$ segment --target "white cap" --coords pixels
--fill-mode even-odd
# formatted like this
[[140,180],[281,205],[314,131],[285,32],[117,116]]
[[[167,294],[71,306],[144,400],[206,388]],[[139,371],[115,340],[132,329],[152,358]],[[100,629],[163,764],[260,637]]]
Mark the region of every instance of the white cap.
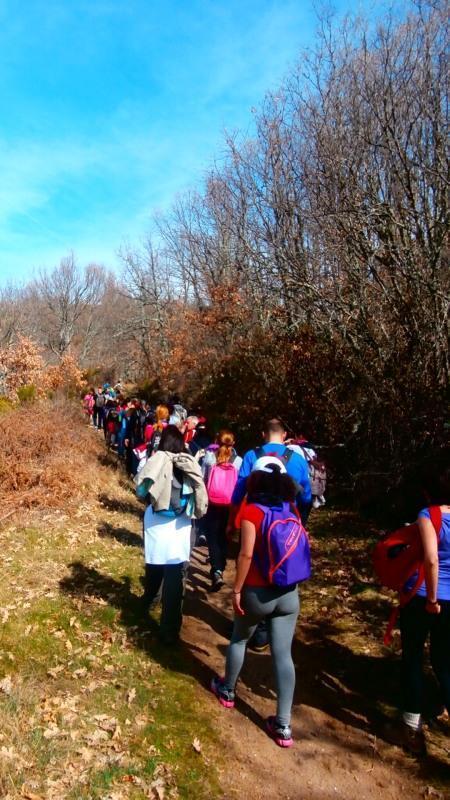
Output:
[[283,474],[287,472],[286,468],[284,464],[281,460],[277,458],[272,455],[266,455],[258,458],[254,464],[252,468],[252,472],[257,471],[263,471],[269,473],[275,472],[277,471]]

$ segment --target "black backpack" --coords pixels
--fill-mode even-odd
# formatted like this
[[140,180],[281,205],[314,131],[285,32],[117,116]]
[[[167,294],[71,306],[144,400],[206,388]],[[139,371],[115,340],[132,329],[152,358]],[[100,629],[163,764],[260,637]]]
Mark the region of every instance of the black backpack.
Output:
[[281,462],[287,470],[287,466],[293,454],[292,450],[285,446],[285,450],[281,454],[275,451],[271,452],[269,451],[265,451],[263,447],[261,446],[254,449],[255,454],[257,459],[269,456],[275,458]]

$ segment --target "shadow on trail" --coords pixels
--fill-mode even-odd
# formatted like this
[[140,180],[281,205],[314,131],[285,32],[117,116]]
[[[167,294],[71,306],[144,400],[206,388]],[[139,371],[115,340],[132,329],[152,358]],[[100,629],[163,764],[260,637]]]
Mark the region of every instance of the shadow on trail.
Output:
[[[184,674],[189,674],[202,685],[208,689],[215,672],[194,654],[200,649],[181,642],[181,647],[169,647],[160,643],[157,637],[159,627],[156,621],[149,615],[143,615],[141,597],[132,592],[130,578],[124,575],[120,581],[103,574],[96,569],[78,561],[68,564],[73,574],[61,580],[59,586],[62,593],[81,599],[92,596],[105,600],[110,605],[120,611],[118,623],[126,628],[128,641],[138,649],[146,653],[163,667]],[[236,707],[257,726],[263,728],[265,720],[250,706],[241,699]]]
[[[343,723],[366,732],[376,732],[378,736],[387,717],[377,708],[375,697],[381,698],[392,706],[398,697],[399,673],[399,664],[388,658],[377,658],[367,655],[356,655],[349,649],[333,640],[336,631],[333,626],[326,623],[322,626],[310,626],[302,640],[295,638],[293,644],[293,658],[298,672],[294,702],[317,708]],[[187,589],[184,613],[199,618],[221,636],[228,639],[231,633],[232,622],[222,609],[208,602],[207,596],[195,588]],[[266,697],[273,693],[272,663],[269,654],[256,654],[248,649],[240,679],[257,695]],[[218,647],[225,654],[227,642]],[[230,602],[228,597],[224,604],[229,609]]]
[[113,539],[126,546],[136,547],[143,550],[143,537],[124,527],[112,525],[106,521],[97,524],[97,532],[100,537]]
[[111,468],[117,470],[119,466],[119,460],[116,454],[110,450],[106,450],[97,456],[99,463],[103,466]]
[[[337,741],[340,737],[335,720],[362,732],[361,743],[341,743],[343,748],[356,754],[368,751],[367,734],[373,734],[386,741],[383,728],[387,718],[380,708],[379,702],[397,706],[400,681],[398,659],[357,654],[334,640],[340,634],[331,622],[325,621],[319,625],[302,626],[302,640],[294,639],[293,655],[297,670],[297,682],[295,702],[325,712],[331,719],[316,732],[311,730],[306,734],[307,738]],[[180,647],[169,648],[157,641],[158,623],[151,617],[142,613],[141,598],[132,592],[129,576],[125,576],[119,581],[79,561],[70,564],[72,574],[59,582],[61,591],[74,597],[95,596],[103,599],[120,612],[118,623],[126,628],[128,640],[138,649],[146,653],[163,667],[191,676],[207,689],[215,672],[204,660],[209,656],[208,643],[190,644],[183,642]],[[184,614],[202,621],[225,639],[218,647],[224,654],[231,629],[231,620],[229,616],[230,600],[224,593],[216,599],[218,605],[208,602],[208,595],[203,586],[197,584],[198,578],[204,576],[198,556],[194,553],[190,582],[186,592]],[[265,698],[274,696],[271,658],[266,655],[248,652],[240,680],[255,694]],[[427,758],[415,768],[421,778],[448,778],[448,764],[433,756]],[[264,728],[264,720],[257,710],[237,694],[236,709],[260,728]]]
[[109,511],[135,515],[142,519],[144,507],[136,502],[118,499],[111,497],[105,493],[101,493],[98,497],[99,502],[105,509]]

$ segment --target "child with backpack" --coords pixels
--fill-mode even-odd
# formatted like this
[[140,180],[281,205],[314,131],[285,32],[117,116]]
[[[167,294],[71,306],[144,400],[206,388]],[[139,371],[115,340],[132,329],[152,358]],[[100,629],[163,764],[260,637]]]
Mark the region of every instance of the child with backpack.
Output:
[[164,428],[167,426],[169,420],[170,414],[168,407],[160,403],[156,408],[155,413],[155,420],[153,424],[151,423],[146,424],[144,432],[144,438],[147,445],[147,453],[148,457],[158,450]]
[[280,747],[290,747],[293,743],[290,724],[295,681],[295,669],[291,653],[291,647],[299,611],[298,582],[307,579],[310,574],[310,556],[308,536],[302,525],[299,514],[295,506],[296,487],[282,462],[274,457],[263,455],[255,463],[247,485],[247,497],[238,514],[241,531],[241,542],[233,591],[234,625],[230,644],[227,650],[225,676],[212,678],[211,689],[225,708],[233,708],[235,700],[235,688],[244,660],[247,643],[261,620],[267,617],[275,678],[277,699],[277,713],[266,720],[266,731]]
[[210,557],[212,589],[217,592],[223,585],[223,573],[226,567],[227,551],[227,541],[226,532],[232,495],[236,484],[239,470],[242,460],[236,453],[234,448],[235,440],[233,433],[228,430],[221,430],[218,435],[216,444],[212,446],[206,451],[202,466],[203,473],[208,495],[208,511],[202,522],[202,531],[206,537]]
[[109,400],[106,405],[105,408],[104,427],[105,441],[108,448],[115,446],[117,433],[119,428],[118,419],[119,421],[119,413],[117,409],[117,402],[114,400]]
[[95,401],[95,393],[93,388],[90,388],[86,394],[83,399],[83,412],[87,415],[89,424],[90,424],[93,417]]
[[106,397],[101,387],[99,387],[95,395],[95,400],[93,414],[93,423],[95,428],[96,426],[98,430],[102,430],[103,426],[104,416],[104,409],[106,401]]

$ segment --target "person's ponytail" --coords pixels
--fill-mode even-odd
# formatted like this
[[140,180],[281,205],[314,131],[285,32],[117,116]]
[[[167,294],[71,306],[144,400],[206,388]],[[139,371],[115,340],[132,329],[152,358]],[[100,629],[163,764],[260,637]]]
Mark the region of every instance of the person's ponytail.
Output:
[[232,459],[234,450],[235,438],[232,432],[228,430],[223,430],[219,432],[218,439],[219,448],[216,454],[216,464],[227,463]]
[[164,405],[160,404],[156,408],[155,414],[156,418],[154,426],[154,430],[160,432],[164,429],[163,423],[168,421],[170,415],[168,407]]

